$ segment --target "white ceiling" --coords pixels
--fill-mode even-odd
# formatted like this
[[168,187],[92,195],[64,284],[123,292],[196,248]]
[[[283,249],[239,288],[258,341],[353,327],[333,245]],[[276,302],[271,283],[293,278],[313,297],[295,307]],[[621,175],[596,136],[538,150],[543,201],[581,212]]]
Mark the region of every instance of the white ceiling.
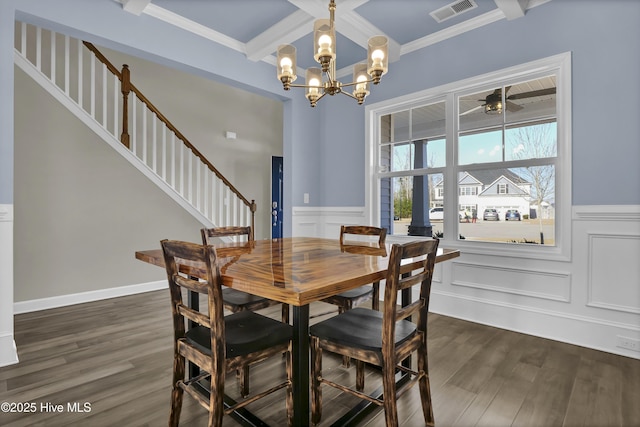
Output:
[[[302,74],[302,69],[317,65],[312,59],[312,43],[313,23],[316,19],[329,18],[328,0],[121,0],[124,9],[134,14],[151,16],[243,53],[251,61],[264,61],[275,65],[275,51],[280,44],[293,44],[298,49],[298,74]],[[384,34],[389,38],[390,62],[398,60],[401,56],[468,31],[506,19],[516,19],[525,17],[528,10],[552,0],[473,0],[477,6],[439,23],[429,13],[462,0],[336,0],[337,64],[339,77],[350,74],[352,65],[366,60],[366,46],[370,36]]]

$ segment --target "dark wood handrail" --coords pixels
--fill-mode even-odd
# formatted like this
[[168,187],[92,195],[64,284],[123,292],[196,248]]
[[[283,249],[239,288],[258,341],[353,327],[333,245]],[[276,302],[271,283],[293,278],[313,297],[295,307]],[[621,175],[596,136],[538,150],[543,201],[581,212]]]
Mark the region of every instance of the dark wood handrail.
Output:
[[[140,100],[180,139],[193,153],[196,156],[239,198],[249,207],[252,213],[252,228],[254,220],[253,217],[257,207],[254,200],[250,202],[209,162],[207,158],[203,156],[174,125],[146,98],[146,96],[131,83],[129,77],[129,70],[126,64],[123,67],[123,72],[121,72],[90,42],[83,41],[84,45],[95,54],[96,58],[106,66],[108,70],[118,77],[122,84],[122,91],[124,99],[124,105],[127,105],[126,100],[129,91],[133,91]],[[123,144],[129,148],[128,141],[129,136],[126,127],[128,123],[128,116],[123,117],[123,135],[121,138]],[[124,142],[125,138],[127,142]]]

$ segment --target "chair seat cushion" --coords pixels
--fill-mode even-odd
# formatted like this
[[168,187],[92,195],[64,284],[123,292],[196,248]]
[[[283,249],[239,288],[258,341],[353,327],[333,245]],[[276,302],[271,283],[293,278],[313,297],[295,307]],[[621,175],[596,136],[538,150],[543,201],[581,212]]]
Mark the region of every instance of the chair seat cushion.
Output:
[[230,288],[223,288],[222,292],[223,300],[225,304],[231,304],[238,307],[241,307],[267,300],[265,298],[257,296]]
[[362,286],[357,288],[346,291],[335,296],[350,299],[355,299],[363,297],[369,295],[373,293],[373,286]]
[[[293,328],[289,325],[250,311],[242,311],[225,317],[225,327],[226,357],[230,358],[251,353],[276,346],[287,342],[293,337]],[[210,330],[202,326],[198,326],[189,330],[185,336],[187,341],[197,347],[204,352],[211,352]]]
[[[362,308],[355,308],[311,326],[310,331],[311,335],[326,340],[342,345],[361,349],[380,352],[382,347],[383,312]],[[416,325],[408,320],[402,320],[396,323],[395,334],[395,340],[396,344],[400,344],[413,336],[416,330]]]

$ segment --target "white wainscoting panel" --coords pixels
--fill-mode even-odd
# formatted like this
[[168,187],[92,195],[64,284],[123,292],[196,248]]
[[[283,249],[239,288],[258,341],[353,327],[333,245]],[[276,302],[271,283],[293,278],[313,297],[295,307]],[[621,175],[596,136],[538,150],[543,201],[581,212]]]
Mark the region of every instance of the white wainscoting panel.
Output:
[[312,237],[335,238],[339,237],[341,225],[371,225],[365,223],[365,211],[364,207],[294,207],[292,211],[292,236],[297,237]]
[[640,260],[638,254],[640,254],[640,234],[589,234],[588,256],[589,274],[588,290],[589,294],[589,306],[640,314]]
[[506,293],[565,302],[570,302],[571,296],[571,275],[566,272],[559,272],[537,269],[529,269],[500,265],[493,265],[473,263],[468,263],[453,261],[452,266],[452,285],[486,290],[496,292]]
[[[574,206],[572,211],[571,238],[572,253],[566,259],[556,260],[533,258],[510,259],[488,253],[461,253],[462,257],[437,265],[430,307],[433,312],[533,335],[640,359],[640,352],[618,346],[620,336],[640,341],[640,205],[622,205],[618,206]],[[293,235],[336,238],[341,224],[367,225],[366,208],[348,207],[294,207],[293,212]],[[387,242],[395,242],[395,236],[388,236]]]

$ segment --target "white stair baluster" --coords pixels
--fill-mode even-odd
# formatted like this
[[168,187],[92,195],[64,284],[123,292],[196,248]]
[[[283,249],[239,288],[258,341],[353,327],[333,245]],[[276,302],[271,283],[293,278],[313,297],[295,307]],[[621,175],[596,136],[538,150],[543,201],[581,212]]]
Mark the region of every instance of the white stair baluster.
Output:
[[[70,68],[71,70],[70,61],[70,40],[69,36],[65,36],[64,41],[65,59],[64,72],[65,70],[64,77],[64,87],[65,93],[69,97],[70,89]],[[52,40],[55,45],[55,32],[52,35]]]
[[199,211],[202,211],[201,200],[201,187],[202,189],[201,180],[201,170],[203,165],[202,160],[201,162],[199,158],[197,158],[196,168],[196,206]]
[[206,167],[204,168],[203,187],[203,208],[202,210],[204,215],[208,218],[209,216],[209,198],[208,187],[210,170]]
[[95,120],[95,55],[92,51],[90,57],[91,62],[90,73],[91,73],[90,78],[90,114]]
[[132,125],[132,129],[131,136],[132,134],[131,150],[134,155],[139,158],[137,151],[137,119],[136,121],[138,104],[136,95],[132,99],[131,111],[132,121],[131,120]]
[[175,189],[176,189],[176,181],[175,166],[177,157],[176,150],[176,136],[174,132],[172,132],[171,135],[171,143],[172,141],[171,148],[171,187]]
[[185,180],[184,167],[184,161],[185,163],[184,155],[185,147],[181,140],[180,149],[180,168],[179,172],[180,184],[180,189],[179,193],[184,197],[184,184]]
[[147,107],[145,103],[141,103],[142,113],[142,142],[141,140],[142,148],[142,158],[143,162],[148,166],[147,159]]
[[27,56],[27,24],[23,22],[22,24],[21,22],[21,39],[20,52],[25,59]]
[[189,151],[188,162],[188,195],[187,200],[191,203],[193,204],[193,153],[190,149]]
[[167,163],[166,165],[167,159],[167,126],[162,122],[162,137],[161,170],[161,175],[162,179],[166,182],[167,180],[166,175]]
[[84,51],[82,41],[78,39],[78,89],[77,102],[80,107],[83,108],[83,53]]
[[113,134],[116,139],[120,139],[119,136],[119,120],[120,114],[119,115],[120,108],[119,110],[120,101],[119,103],[120,97],[120,81],[116,75],[113,75],[113,91],[114,95],[113,102]]
[[[56,47],[56,34],[53,32],[51,32],[50,47],[50,59],[51,77],[51,81],[56,84],[56,52],[55,53]],[[65,92],[68,96],[68,90],[65,86]],[[68,53],[65,57],[68,62]]]
[[41,59],[41,45],[42,41],[41,39],[42,35],[42,31],[40,27],[37,27],[36,32],[36,64],[35,64],[37,69],[42,72]]
[[157,175],[157,118],[157,114],[154,112],[152,112],[152,165],[152,169]]
[[102,125],[106,130],[107,126],[107,70],[108,72],[106,65],[101,63],[102,75]]

